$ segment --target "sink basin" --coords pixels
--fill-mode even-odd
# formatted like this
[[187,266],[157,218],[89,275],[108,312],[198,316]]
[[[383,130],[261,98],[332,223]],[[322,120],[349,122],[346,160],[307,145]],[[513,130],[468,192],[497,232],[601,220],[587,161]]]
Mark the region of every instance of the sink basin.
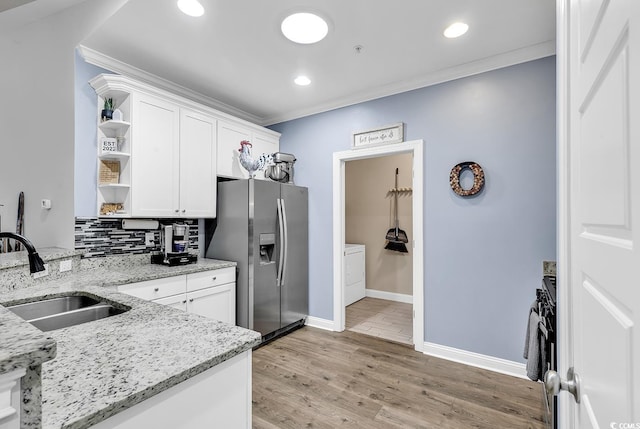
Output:
[[10,306],[6,308],[44,332],[63,328],[101,319],[123,313],[128,310],[117,308],[110,304],[85,295],[75,295],[55,298]]
[[30,320],[92,306],[101,302],[89,296],[79,295],[81,296],[66,296],[16,305],[9,307],[10,310],[25,320]]

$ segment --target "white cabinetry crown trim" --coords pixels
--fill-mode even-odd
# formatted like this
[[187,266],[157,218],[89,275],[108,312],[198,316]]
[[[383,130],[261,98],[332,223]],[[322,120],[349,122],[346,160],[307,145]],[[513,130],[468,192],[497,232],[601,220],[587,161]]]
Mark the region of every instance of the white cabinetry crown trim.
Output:
[[140,80],[133,79],[127,76],[115,74],[100,74],[89,81],[90,84],[98,94],[102,94],[108,91],[121,91],[124,93],[136,92],[148,95],[162,98],[162,99],[193,110],[200,113],[213,116],[217,119],[221,119],[227,122],[236,123],[246,128],[279,138],[281,134],[277,132],[235,116],[228,114],[197,101],[193,101],[193,97],[186,97],[183,92],[179,91],[177,87],[169,90],[157,85],[152,85]]
[[109,70],[115,73],[134,78],[152,85],[159,88],[178,94],[217,110],[254,123],[262,123],[262,118],[212,98],[204,95],[148,72],[130,65],[87,47],[79,44],[78,51],[83,58],[89,63]]

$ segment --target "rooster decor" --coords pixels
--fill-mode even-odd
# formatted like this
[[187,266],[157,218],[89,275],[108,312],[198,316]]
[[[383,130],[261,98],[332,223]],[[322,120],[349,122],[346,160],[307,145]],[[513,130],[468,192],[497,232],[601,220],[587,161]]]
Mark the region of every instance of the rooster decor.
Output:
[[264,154],[264,153],[254,160],[252,156],[252,145],[249,141],[243,140],[240,144],[240,149],[237,150],[240,152],[239,158],[240,164],[248,171],[250,178],[254,178],[255,172],[264,169],[265,166],[272,163],[272,154]]

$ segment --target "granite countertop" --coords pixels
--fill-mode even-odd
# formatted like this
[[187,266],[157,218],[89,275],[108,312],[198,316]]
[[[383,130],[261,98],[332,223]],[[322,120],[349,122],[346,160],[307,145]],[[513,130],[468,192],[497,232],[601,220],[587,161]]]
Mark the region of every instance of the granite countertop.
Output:
[[[261,338],[259,333],[116,292],[103,286],[115,285],[220,268],[236,265],[231,262],[202,259],[196,264],[174,267],[151,265],[113,267],[97,267],[79,272],[64,278],[0,294],[0,303],[5,304],[24,302],[64,294],[86,294],[99,297],[120,307],[131,307],[127,312],[101,320],[43,333],[0,306],[0,341],[3,345],[0,357],[0,370],[21,365],[31,359],[55,358],[42,364],[42,429],[86,428],[142,401],[259,344]],[[29,348],[30,354],[20,353]]]

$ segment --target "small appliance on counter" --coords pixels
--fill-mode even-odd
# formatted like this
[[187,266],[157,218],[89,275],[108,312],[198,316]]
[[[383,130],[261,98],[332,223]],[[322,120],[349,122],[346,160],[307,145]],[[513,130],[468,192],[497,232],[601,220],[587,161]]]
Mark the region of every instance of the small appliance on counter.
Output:
[[151,262],[170,266],[181,265],[197,262],[197,254],[189,253],[189,225],[181,223],[175,223],[171,225],[162,225],[160,230],[161,248],[161,252],[151,253]]
[[270,179],[278,182],[294,184],[294,164],[296,160],[295,156],[291,154],[279,152],[272,154],[273,164],[265,167],[265,176]]

